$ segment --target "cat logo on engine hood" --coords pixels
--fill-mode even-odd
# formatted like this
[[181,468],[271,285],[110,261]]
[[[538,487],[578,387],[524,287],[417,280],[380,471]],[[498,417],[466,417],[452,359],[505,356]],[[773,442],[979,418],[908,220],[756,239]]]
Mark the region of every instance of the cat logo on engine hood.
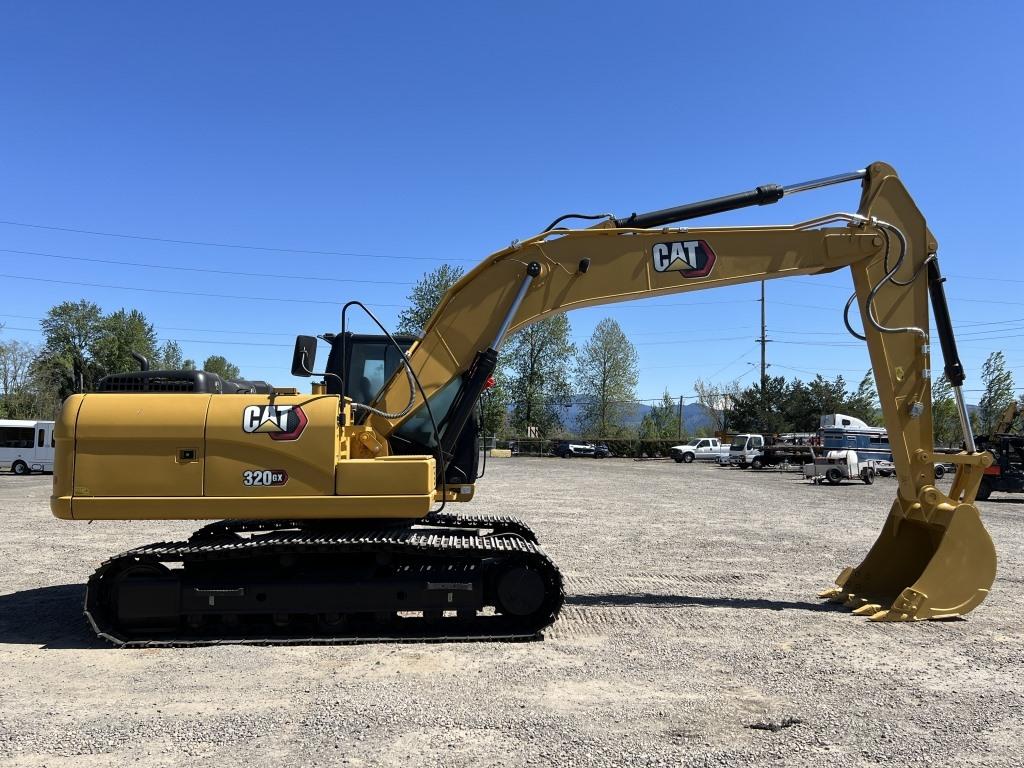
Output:
[[654,244],[652,251],[653,264],[656,272],[678,271],[683,277],[690,278],[703,277],[710,274],[714,265],[716,258],[713,251],[706,241],[700,240],[689,240]]
[[306,416],[300,406],[280,405],[249,405],[243,411],[242,425],[243,431],[247,433],[267,433],[271,439],[279,441],[288,441],[297,439],[303,431],[308,421]]

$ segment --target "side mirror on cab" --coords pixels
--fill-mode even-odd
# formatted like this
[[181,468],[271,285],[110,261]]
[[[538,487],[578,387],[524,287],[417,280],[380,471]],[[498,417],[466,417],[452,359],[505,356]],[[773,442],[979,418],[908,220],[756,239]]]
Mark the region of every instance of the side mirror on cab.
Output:
[[317,338],[313,336],[309,336],[299,335],[296,339],[291,369],[291,374],[295,376],[308,377],[313,375],[313,367],[315,363],[317,344]]

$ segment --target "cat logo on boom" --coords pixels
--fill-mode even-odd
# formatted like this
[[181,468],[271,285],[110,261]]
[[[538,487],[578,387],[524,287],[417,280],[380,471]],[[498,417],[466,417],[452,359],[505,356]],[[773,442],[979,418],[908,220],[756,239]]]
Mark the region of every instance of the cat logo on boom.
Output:
[[700,240],[690,240],[654,244],[652,251],[653,264],[656,272],[678,271],[685,278],[703,277],[710,274],[714,265],[716,258],[713,251],[706,241]]
[[300,406],[280,405],[250,405],[243,410],[242,428],[245,433],[268,433],[271,439],[279,441],[289,441],[298,439],[305,427],[308,420]]

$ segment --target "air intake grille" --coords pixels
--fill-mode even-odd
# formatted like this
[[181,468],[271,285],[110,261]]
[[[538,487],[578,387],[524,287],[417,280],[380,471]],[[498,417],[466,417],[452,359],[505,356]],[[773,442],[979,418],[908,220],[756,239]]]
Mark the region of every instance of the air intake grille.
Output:
[[99,383],[96,391],[103,392],[139,392],[190,393],[196,391],[196,382],[194,377],[141,376],[133,374],[114,374],[103,378]]
[[193,370],[149,370],[113,374],[106,376],[97,383],[96,391],[102,393],[184,393],[219,394],[224,391],[224,382],[217,374]]

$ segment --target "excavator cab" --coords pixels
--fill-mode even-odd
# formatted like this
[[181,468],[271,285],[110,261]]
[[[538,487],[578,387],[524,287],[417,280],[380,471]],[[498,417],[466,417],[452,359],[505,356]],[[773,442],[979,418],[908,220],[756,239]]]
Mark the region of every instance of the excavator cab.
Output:
[[[326,394],[338,394],[365,405],[371,405],[403,364],[402,354],[408,352],[419,337],[405,334],[392,334],[393,343],[384,335],[344,333],[322,335],[331,345],[324,376]],[[443,435],[448,427],[447,416],[460,388],[461,379],[456,379],[431,397],[432,414],[421,404],[390,440],[391,450],[397,455],[419,455],[436,453],[439,446],[435,429]],[[479,454],[478,436],[479,421],[474,412],[451,444],[446,460],[438,464],[438,472],[444,467],[446,471],[445,482],[454,485],[473,483],[478,476]],[[298,336],[296,342],[292,371],[293,375],[312,376],[316,345],[314,337]],[[358,424],[364,422],[369,412],[358,410],[354,416]]]
[[318,374],[314,372],[317,337],[297,336],[291,370],[292,376],[303,376],[324,375],[325,394],[348,396],[355,402],[368,405],[374,401],[381,390],[402,363],[402,355],[408,351],[418,337],[399,334],[392,336],[393,344],[386,336],[361,334],[347,332],[340,334],[325,334],[321,337],[331,345],[326,370]]

